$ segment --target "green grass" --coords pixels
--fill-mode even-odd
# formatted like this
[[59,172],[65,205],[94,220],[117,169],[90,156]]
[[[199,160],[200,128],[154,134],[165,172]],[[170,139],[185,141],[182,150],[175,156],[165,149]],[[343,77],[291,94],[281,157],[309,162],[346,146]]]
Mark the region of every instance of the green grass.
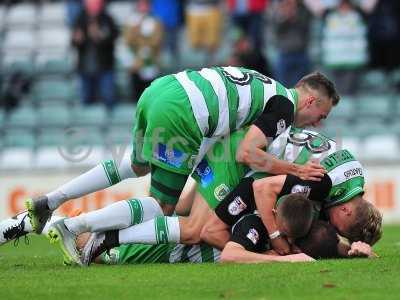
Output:
[[22,239],[18,247],[9,244],[0,248],[0,299],[50,299],[54,300],[69,299],[77,300],[86,299],[237,299],[350,299],[400,299],[400,240],[400,227],[386,226],[383,240],[374,248],[381,257],[373,260],[361,259],[320,261],[315,263],[239,265],[233,264],[225,265],[213,264],[191,265],[185,264],[169,265],[95,266],[89,268],[65,267],[61,264],[61,256],[56,248],[50,246],[45,238],[33,237],[29,246],[24,245]]

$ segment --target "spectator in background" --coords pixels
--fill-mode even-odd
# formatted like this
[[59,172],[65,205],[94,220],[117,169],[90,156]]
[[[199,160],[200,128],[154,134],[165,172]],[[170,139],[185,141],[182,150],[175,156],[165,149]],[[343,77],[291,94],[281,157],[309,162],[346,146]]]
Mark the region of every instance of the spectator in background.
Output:
[[308,54],[311,15],[305,6],[297,0],[281,0],[275,1],[272,9],[271,20],[275,35],[278,54],[277,60],[275,63],[275,78],[287,86],[294,86],[299,79],[310,71],[310,60]]
[[137,101],[144,90],[160,73],[160,66],[159,57],[162,44],[163,30],[161,23],[155,17],[150,14],[150,4],[148,0],[138,0],[136,7],[136,13],[130,17],[124,29],[124,38],[126,43],[133,53],[134,55],[134,60],[130,70],[131,76],[132,94],[134,101]]
[[72,37],[72,44],[76,49],[78,53],[78,65],[77,67],[81,82],[81,95],[83,104],[89,104],[97,100],[97,93],[110,110],[115,102],[114,67],[114,49],[115,41],[118,35],[118,30],[112,18],[106,13],[104,0],[84,0],[84,10],[78,18],[73,28]]
[[246,36],[249,36],[251,44],[253,44],[255,49],[260,49],[261,52],[264,47],[265,43],[264,38],[264,28],[265,24],[264,19],[264,14],[267,7],[270,1],[268,0],[227,0],[228,10],[232,18],[232,22],[234,26],[238,28],[244,32]]
[[219,0],[187,0],[186,13],[186,18],[188,37],[192,48],[200,50],[206,50],[207,52],[206,65],[213,65],[215,62],[215,54],[219,47],[221,38],[222,20],[222,15],[219,3]]
[[172,63],[179,69],[180,59],[180,54],[178,45],[177,45],[180,29],[183,22],[183,8],[180,0],[151,0],[152,10],[152,14],[160,20],[163,26],[164,30],[164,49],[166,49],[173,61]]
[[361,10],[354,6],[350,0],[341,0],[336,8],[331,10],[327,10],[324,15],[324,22],[322,34],[322,61],[324,66],[331,71],[339,91],[344,94],[351,95],[357,91],[359,74],[368,61],[367,35],[366,25]]
[[237,35],[233,45],[233,50],[227,64],[229,65],[236,66],[245,67],[250,69],[255,70],[267,76],[272,76],[270,68],[266,58],[260,50],[254,47],[254,44],[252,44],[250,38],[246,36],[243,32],[239,31],[238,30]]
[[370,66],[373,68],[377,68],[386,71],[392,71],[400,66],[400,0],[370,0],[365,2],[365,7],[371,11],[368,17],[368,35],[370,55]]

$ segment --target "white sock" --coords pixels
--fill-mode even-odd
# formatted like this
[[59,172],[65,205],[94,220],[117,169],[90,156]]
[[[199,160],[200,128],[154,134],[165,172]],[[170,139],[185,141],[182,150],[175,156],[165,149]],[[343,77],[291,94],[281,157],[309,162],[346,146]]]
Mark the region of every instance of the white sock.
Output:
[[125,156],[119,164],[114,160],[108,160],[103,162],[87,172],[75,178],[53,191],[47,194],[48,200],[48,205],[51,210],[57,209],[60,205],[69,200],[83,196],[96,191],[101,190],[116,184],[125,179],[137,177],[131,167],[131,161],[129,156]]
[[65,224],[70,231],[76,234],[79,234],[85,232],[98,232],[126,228],[132,225],[141,223],[163,214],[161,208],[156,200],[151,197],[137,197],[129,200],[116,202],[103,208],[71,218],[65,220]]
[[178,217],[172,217],[160,216],[146,222],[123,229],[119,231],[119,243],[122,244],[138,243],[149,244],[155,244],[180,243],[180,230]]

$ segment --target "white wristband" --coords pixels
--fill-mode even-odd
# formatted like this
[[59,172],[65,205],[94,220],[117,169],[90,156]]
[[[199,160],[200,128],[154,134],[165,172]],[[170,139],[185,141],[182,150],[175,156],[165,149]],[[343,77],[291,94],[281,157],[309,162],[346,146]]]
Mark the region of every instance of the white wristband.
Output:
[[280,230],[278,230],[274,232],[269,235],[270,240],[271,239],[275,239],[281,236],[280,232],[278,231]]

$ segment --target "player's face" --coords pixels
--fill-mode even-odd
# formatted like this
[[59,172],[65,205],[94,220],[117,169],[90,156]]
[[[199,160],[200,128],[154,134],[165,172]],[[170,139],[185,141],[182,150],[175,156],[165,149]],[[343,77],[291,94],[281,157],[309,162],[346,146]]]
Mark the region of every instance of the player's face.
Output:
[[299,111],[296,116],[295,122],[297,127],[303,128],[309,126],[316,127],[320,125],[321,121],[327,118],[329,114],[332,107],[332,102],[328,99],[318,100],[315,96],[310,96],[306,101],[305,107]]

